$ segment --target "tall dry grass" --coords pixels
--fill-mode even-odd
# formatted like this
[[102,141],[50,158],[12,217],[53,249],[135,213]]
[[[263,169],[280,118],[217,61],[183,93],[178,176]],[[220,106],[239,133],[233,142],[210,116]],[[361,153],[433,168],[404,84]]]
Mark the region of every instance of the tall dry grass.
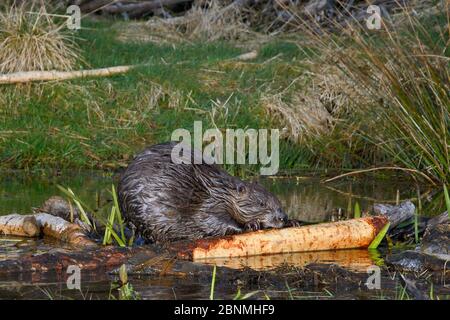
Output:
[[449,4],[442,1],[438,16],[431,17],[444,19],[431,27],[428,21],[429,17],[422,19],[408,8],[403,8],[401,24],[383,18],[381,30],[367,30],[364,25],[356,22],[343,28],[336,26],[335,30],[343,31],[340,35],[322,30],[319,34],[317,26],[305,24],[304,28],[317,54],[314,58],[326,65],[336,66],[342,71],[341,76],[347,81],[354,83],[358,91],[363,90],[366,96],[377,103],[368,105],[362,100],[356,100],[354,113],[365,114],[365,120],[370,130],[359,129],[359,133],[369,142],[381,148],[390,156],[392,162],[403,167],[420,171],[435,181],[449,183],[450,176],[450,74],[448,50],[449,38]]
[[154,17],[144,24],[142,23],[134,23],[122,26],[119,32],[119,39],[127,41],[131,39],[141,41],[161,43],[189,43],[202,41],[211,42],[223,40],[230,41],[245,41],[263,38],[263,36],[253,31],[245,20],[242,10],[238,6],[230,5],[223,5],[215,0],[211,0],[201,4],[195,4],[182,16],[170,18],[164,18]]
[[64,29],[66,24],[56,24],[51,14],[50,16],[44,6],[27,5],[25,3],[19,6],[11,6],[0,12],[0,73],[7,73],[25,71],[66,70],[72,70],[80,59],[80,50],[73,40],[73,35]]

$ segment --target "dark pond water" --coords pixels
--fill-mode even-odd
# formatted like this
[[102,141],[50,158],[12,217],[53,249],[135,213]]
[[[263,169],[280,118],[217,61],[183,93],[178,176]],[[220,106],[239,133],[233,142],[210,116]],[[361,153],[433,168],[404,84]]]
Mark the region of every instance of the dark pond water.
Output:
[[[240,288],[242,293],[255,292],[254,298],[308,298],[316,299],[349,298],[376,299],[391,298],[396,299],[405,297],[397,277],[384,270],[382,272],[382,289],[370,290],[363,283],[368,276],[367,268],[375,264],[382,264],[382,258],[387,252],[370,252],[366,250],[344,250],[331,252],[305,253],[298,253],[286,255],[276,255],[255,259],[216,261],[210,263],[228,267],[231,274],[221,270],[223,278],[217,277],[216,298],[232,298]],[[374,202],[391,203],[417,197],[417,188],[409,182],[399,178],[360,180],[344,180],[331,183],[322,183],[319,178],[302,177],[268,178],[259,181],[280,198],[285,209],[291,217],[310,222],[333,221],[352,217],[356,202],[366,212]],[[30,213],[32,207],[39,207],[49,196],[62,194],[57,188],[58,184],[70,188],[82,199],[93,207],[102,207],[107,208],[111,198],[109,191],[116,178],[112,173],[93,172],[42,172],[38,174],[18,172],[5,172],[0,174],[0,215],[14,213]],[[111,288],[118,277],[101,272],[94,274],[83,274],[82,288],[81,292],[67,289],[66,283],[58,275],[25,273],[0,279],[0,298],[29,299],[69,298],[88,299],[107,299],[117,295],[117,290]],[[143,275],[130,275],[130,282],[142,299],[174,299],[181,298],[208,299],[210,292],[211,270],[209,265],[194,265],[193,269],[198,268],[203,276],[191,277]],[[287,266],[302,267],[310,263],[323,264],[336,264],[347,270],[355,272],[351,282],[332,283],[328,282],[329,286],[306,283],[302,286],[298,286],[300,279],[293,277],[293,269],[282,269]],[[0,237],[0,260],[15,259],[26,253],[43,253],[62,246],[47,239],[36,240],[7,237]],[[423,214],[437,214],[442,212],[443,203],[438,195],[431,197],[432,192],[422,187]],[[441,285],[437,279],[432,285],[432,280],[427,280],[436,294],[445,294],[446,288]],[[264,286],[259,281],[257,285],[246,277],[255,277],[254,272],[259,272],[266,277]],[[241,270],[242,265],[257,270],[249,275]],[[330,278],[337,279],[340,277],[330,274]],[[244,278],[236,282],[240,275]],[[289,286],[288,279],[294,283]],[[279,268],[269,272],[272,268]]]

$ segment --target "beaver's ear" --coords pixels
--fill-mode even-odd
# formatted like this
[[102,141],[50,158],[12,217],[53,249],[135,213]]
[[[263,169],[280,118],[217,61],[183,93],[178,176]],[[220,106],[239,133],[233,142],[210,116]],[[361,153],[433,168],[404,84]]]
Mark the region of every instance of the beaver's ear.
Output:
[[246,193],[247,191],[247,187],[242,183],[238,183],[236,187],[236,189],[238,193],[238,194],[242,195]]

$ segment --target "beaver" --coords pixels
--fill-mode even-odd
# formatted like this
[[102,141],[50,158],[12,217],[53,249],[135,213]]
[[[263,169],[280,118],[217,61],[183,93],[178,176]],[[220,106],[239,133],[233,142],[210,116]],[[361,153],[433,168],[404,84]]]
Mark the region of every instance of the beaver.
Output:
[[[247,182],[230,175],[217,164],[195,164],[194,160],[188,164],[184,163],[178,164],[173,162],[171,157],[172,149],[178,142],[168,142],[149,147],[135,157],[121,176],[117,190],[120,209],[128,226],[135,230],[136,234],[149,242],[158,243],[171,242],[181,240],[190,240],[241,233],[245,231],[300,225],[298,221],[290,220],[282,208],[280,201],[272,194],[264,189],[260,184]],[[195,151],[189,151],[192,160],[195,156]]]

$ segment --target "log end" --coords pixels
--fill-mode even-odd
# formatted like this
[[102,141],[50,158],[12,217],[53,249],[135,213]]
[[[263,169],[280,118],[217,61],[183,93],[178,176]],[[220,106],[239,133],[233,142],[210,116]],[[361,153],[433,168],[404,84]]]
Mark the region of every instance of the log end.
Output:
[[38,223],[35,217],[33,216],[28,216],[24,218],[23,225],[23,231],[30,237],[38,237],[40,234],[40,228]]

